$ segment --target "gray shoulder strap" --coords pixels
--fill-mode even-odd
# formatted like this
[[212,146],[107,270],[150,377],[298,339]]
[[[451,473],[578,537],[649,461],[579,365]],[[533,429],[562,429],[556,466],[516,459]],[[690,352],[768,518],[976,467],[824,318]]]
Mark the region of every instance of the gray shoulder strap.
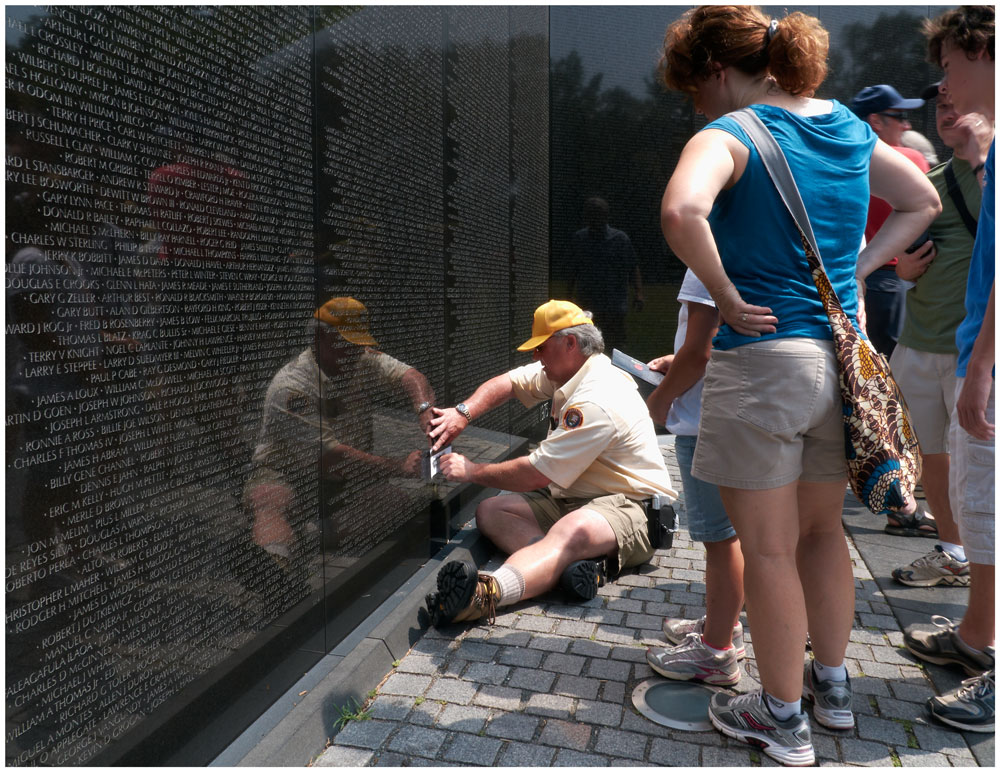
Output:
[[784,154],[771,132],[755,113],[748,107],[728,114],[728,117],[732,119],[744,129],[756,147],[767,171],[798,227],[814,251],[822,268],[822,259],[806,209]]

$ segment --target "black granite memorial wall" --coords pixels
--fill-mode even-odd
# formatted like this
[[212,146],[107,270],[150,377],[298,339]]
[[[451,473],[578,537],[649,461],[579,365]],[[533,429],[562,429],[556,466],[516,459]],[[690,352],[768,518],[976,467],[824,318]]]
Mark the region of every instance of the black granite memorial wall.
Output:
[[[448,520],[466,490],[419,477],[419,456],[427,444],[415,409],[423,399],[453,405],[487,377],[527,359],[514,353],[548,287],[548,11],[544,8],[55,6],[7,9],[6,170],[6,764],[11,765],[206,763],[424,561],[454,527]],[[475,423],[455,447],[477,459],[501,459],[520,449],[541,413],[506,408]],[[334,297],[323,323],[313,314]]]

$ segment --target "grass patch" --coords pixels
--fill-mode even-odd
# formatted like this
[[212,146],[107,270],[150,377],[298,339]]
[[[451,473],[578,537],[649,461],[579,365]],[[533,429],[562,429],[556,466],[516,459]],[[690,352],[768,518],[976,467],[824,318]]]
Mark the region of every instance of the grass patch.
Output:
[[352,697],[350,701],[347,705],[337,707],[338,717],[334,723],[334,728],[338,731],[342,729],[351,721],[362,721],[371,719],[371,711],[365,708]]
[[890,748],[889,752],[893,767],[902,767],[902,763],[895,749]]

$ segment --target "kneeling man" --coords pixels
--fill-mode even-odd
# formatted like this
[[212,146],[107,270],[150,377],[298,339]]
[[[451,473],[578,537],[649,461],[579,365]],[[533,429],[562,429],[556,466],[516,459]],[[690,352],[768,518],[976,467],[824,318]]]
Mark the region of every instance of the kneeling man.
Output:
[[532,337],[517,349],[532,352],[535,362],[487,380],[464,402],[452,408],[434,409],[429,432],[435,451],[451,442],[477,417],[515,397],[527,407],[552,399],[548,437],[529,455],[500,463],[476,464],[456,452],[442,456],[440,466],[447,479],[513,491],[485,500],[476,511],[478,529],[511,556],[496,573],[479,573],[473,564],[453,560],[442,567],[437,578],[438,591],[428,596],[428,610],[433,625],[477,620],[485,616],[492,623],[497,608],[552,590],[562,580],[583,597],[592,598],[603,581],[600,560],[605,559],[609,573],[647,562],[653,554],[645,506],[656,493],[672,501],[676,497],[657,442],[654,427],[634,380],[603,355],[603,337],[588,315],[571,302],[552,300],[535,310]]

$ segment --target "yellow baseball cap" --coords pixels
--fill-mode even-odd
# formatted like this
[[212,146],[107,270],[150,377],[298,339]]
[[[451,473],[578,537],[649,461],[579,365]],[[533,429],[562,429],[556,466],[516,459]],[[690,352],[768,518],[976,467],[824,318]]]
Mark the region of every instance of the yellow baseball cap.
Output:
[[520,346],[516,347],[518,351],[527,351],[535,349],[542,344],[554,333],[560,330],[579,325],[593,323],[578,306],[571,302],[558,300],[551,300],[535,309],[534,315],[531,338]]
[[335,297],[323,304],[314,314],[314,318],[335,328],[342,337],[349,342],[357,345],[374,346],[378,344],[368,330],[367,309],[362,303],[352,297]]

